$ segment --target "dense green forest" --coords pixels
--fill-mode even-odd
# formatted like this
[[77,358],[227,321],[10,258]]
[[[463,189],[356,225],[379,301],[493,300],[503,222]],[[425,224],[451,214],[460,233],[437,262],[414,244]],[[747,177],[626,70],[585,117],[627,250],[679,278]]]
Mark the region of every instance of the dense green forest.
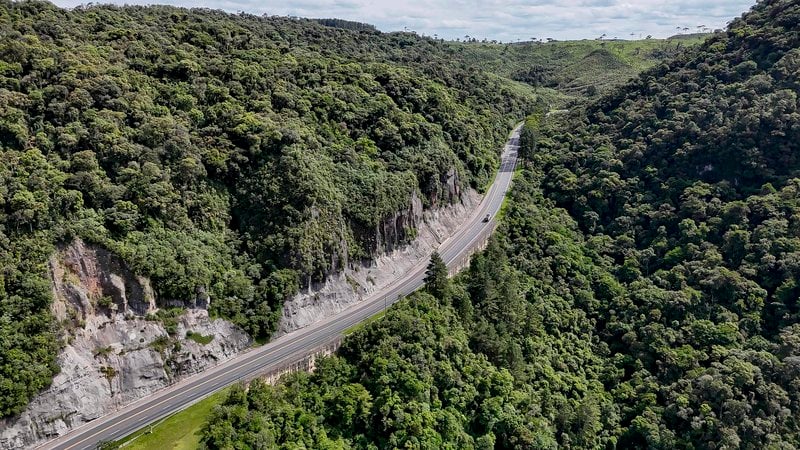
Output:
[[[270,336],[284,300],[301,286],[412,238],[414,224],[407,220],[396,235],[381,235],[382,223],[409,209],[415,195],[427,208],[459,201],[459,188],[484,188],[495,173],[500,146],[512,124],[527,113],[535,102],[530,86],[473,70],[466,64],[444,56],[448,50],[442,44],[407,33],[385,34],[352,23],[243,15],[165,7],[81,7],[66,11],[43,1],[0,2],[0,336],[0,417],[16,413],[56,374],[57,330],[49,311],[51,296],[45,265],[56,246],[78,237],[117,252],[136,273],[151,277],[159,300],[185,300],[188,305],[199,292],[211,295],[212,314],[229,318],[255,337]],[[457,188],[448,188],[449,176]]]
[[619,378],[605,388],[615,396],[622,428],[620,447],[687,448],[789,448],[800,445],[800,314],[797,257],[800,251],[800,127],[800,4],[794,0],[764,0],[742,19],[734,20],[725,34],[716,35],[697,48],[657,68],[563,122],[528,130],[528,155],[542,174],[541,186],[548,200],[570,213],[586,237],[587,245],[600,255],[613,276],[601,287],[607,299],[581,305],[595,325],[596,335],[606,346]]
[[566,116],[536,114],[527,121],[522,141],[525,168],[517,178],[500,227],[485,251],[475,256],[468,272],[446,282],[436,264],[430,265],[427,289],[394,306],[382,320],[370,323],[347,338],[337,356],[324,360],[313,374],[294,374],[274,388],[255,381],[247,390],[238,387],[213,414],[202,435],[208,448],[571,448],[791,449],[800,446],[800,290],[798,286],[800,243],[799,115],[800,67],[800,4],[793,0],[763,0],[724,32],[641,75],[637,80]]
[[[510,53],[506,45],[446,42],[409,33],[380,33],[370,25],[334,19],[263,17],[167,7],[81,7],[67,11],[41,1],[0,2],[0,259],[3,268],[0,286],[0,416],[14,414],[57,372],[58,328],[49,315],[50,294],[45,263],[58,245],[77,237],[117,252],[136,273],[151,277],[160,300],[184,300],[190,305],[197,292],[211,294],[213,314],[229,318],[256,337],[267,337],[273,331],[283,300],[302,286],[342,267],[404,242],[414,236],[413,223],[404,222],[397,235],[382,235],[384,222],[405,211],[416,194],[427,207],[458,201],[458,192],[446,186],[453,173],[458,187],[484,188],[495,172],[499,144],[512,124],[546,99],[563,100],[561,94],[542,86],[565,87],[558,77],[576,68],[595,47],[557,42],[541,48],[521,46]],[[608,70],[603,78],[610,85],[619,83],[677,45],[650,40],[639,53],[610,42],[608,49],[627,64],[623,70]],[[555,67],[534,80],[503,69],[532,66]]]
[[299,373],[288,377],[276,389],[255,381],[247,391],[236,387],[223,405],[217,408],[203,433],[207,448],[422,448],[427,449],[601,447],[612,441],[618,418],[610,395],[604,391],[603,381],[617,376],[603,365],[603,357],[597,354],[592,322],[577,305],[594,297],[591,284],[597,275],[591,259],[582,248],[580,232],[565,212],[540,206],[543,198],[533,182],[534,173],[526,170],[519,178],[506,211],[504,224],[484,252],[474,257],[468,272],[448,283],[445,271],[429,269],[428,288],[393,306],[382,320],[373,322],[347,337],[337,356],[323,360],[312,374]]

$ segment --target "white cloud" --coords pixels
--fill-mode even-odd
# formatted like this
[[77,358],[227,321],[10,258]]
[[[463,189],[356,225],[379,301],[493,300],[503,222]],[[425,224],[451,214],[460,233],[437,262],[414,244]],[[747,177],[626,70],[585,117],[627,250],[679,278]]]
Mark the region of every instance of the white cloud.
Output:
[[[756,0],[532,0],[443,0],[439,1],[409,0],[159,0],[111,0],[112,3],[166,3],[188,7],[202,7],[217,8],[232,12],[242,11],[256,14],[289,15],[308,17],[333,17],[371,23],[383,31],[414,30],[420,33],[454,39],[465,35],[505,41],[526,40],[532,37],[563,39],[593,38],[605,33],[610,37],[624,37],[646,35],[664,37],[674,34],[677,27],[695,30],[699,24],[712,28],[723,28],[727,22],[747,11]],[[80,0],[56,0],[56,4],[70,8],[84,2]]]

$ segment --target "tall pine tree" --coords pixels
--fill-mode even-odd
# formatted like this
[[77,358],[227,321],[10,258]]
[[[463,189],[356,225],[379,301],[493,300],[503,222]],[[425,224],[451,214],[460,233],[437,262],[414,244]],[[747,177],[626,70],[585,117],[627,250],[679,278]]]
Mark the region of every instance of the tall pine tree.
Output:
[[435,251],[431,256],[429,264],[426,271],[425,286],[426,291],[440,300],[445,300],[449,298],[450,290],[450,285],[448,277],[448,269],[438,252]]

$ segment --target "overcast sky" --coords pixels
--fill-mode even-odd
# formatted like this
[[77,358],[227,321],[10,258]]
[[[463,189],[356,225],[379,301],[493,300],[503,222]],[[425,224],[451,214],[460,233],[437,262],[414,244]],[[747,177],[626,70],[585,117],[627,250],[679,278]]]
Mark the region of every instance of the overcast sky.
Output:
[[[748,10],[755,0],[485,0],[443,0],[437,1],[409,0],[259,0],[111,0],[111,3],[163,3],[189,7],[207,7],[234,12],[242,11],[255,14],[286,15],[320,18],[339,18],[371,23],[383,31],[413,30],[419,33],[453,39],[469,36],[507,41],[528,40],[532,37],[562,39],[595,38],[605,33],[609,37],[627,38],[645,36],[666,37],[676,33],[676,27],[687,27],[694,32],[700,24],[712,28],[724,28],[726,22]],[[67,7],[85,3],[81,0],[55,0],[56,4]]]

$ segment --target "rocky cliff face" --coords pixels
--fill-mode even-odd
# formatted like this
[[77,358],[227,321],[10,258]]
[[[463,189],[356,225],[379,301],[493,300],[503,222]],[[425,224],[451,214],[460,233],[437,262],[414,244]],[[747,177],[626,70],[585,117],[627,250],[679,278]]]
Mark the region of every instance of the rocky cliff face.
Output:
[[[447,216],[460,213],[471,209],[474,198],[477,194],[473,191],[462,191],[461,182],[456,168],[452,168],[431,182],[436,188],[424,199],[429,206],[428,210],[424,210],[423,201],[416,190],[410,193],[408,199],[407,207],[397,211],[385,218],[373,228],[368,229],[354,230],[357,235],[359,242],[363,242],[371,258],[378,258],[411,244],[418,236],[420,229],[429,225],[438,226],[434,223],[442,212]],[[331,264],[337,268],[349,266],[349,261],[345,260],[340,264]],[[342,253],[346,254],[346,243],[342,242]],[[446,227],[450,227],[450,223],[442,223]]]
[[[306,289],[285,302],[277,334],[282,335],[333,315],[360,301],[368,295],[386,286],[420,262],[424,260],[465,221],[480,202],[481,197],[474,189],[460,191],[455,173],[449,174],[443,185],[448,191],[448,195],[456,195],[461,200],[454,204],[423,210],[421,201],[413,195],[408,210],[400,212],[385,220],[376,231],[376,255],[371,261],[356,263],[350,262],[342,272],[328,276],[324,282],[312,284]],[[409,234],[410,230],[414,230],[413,240]]]
[[103,249],[88,245],[78,240],[54,254],[49,263],[54,295],[52,310],[62,326],[66,345],[57,359],[62,372],[54,378],[51,386],[32,401],[25,412],[17,417],[0,421],[0,449],[27,448],[42,440],[60,435],[75,427],[108,413],[124,405],[228,358],[250,345],[250,337],[230,323],[220,319],[210,320],[204,309],[190,309],[183,312],[156,317],[157,305],[149,281],[130,272],[121,260]]

